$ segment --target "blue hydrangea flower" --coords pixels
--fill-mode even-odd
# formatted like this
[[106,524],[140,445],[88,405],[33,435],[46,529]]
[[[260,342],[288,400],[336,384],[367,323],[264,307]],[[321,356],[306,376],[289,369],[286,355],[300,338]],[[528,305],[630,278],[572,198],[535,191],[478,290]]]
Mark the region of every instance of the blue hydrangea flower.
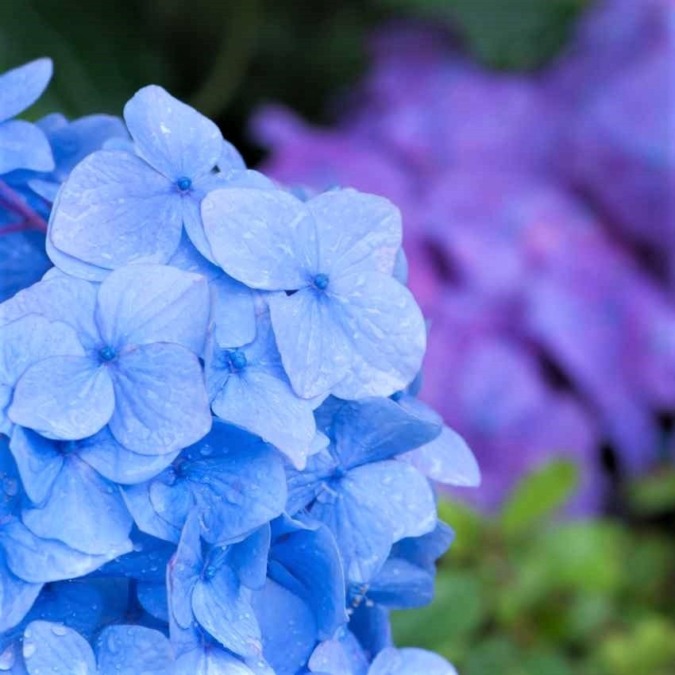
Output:
[[108,270],[117,268],[131,262],[166,262],[178,248],[183,227],[202,254],[210,258],[209,246],[204,237],[199,208],[202,196],[216,185],[223,185],[224,177],[231,171],[240,170],[240,161],[234,151],[226,151],[225,143],[216,125],[157,86],[148,86],[138,92],[127,104],[124,111],[125,122],[134,141],[136,154],[120,150],[103,150],[91,154],[74,169],[64,186],[50,223],[49,238],[54,248],[70,257]]
[[128,449],[143,454],[162,454],[181,448],[201,438],[210,429],[211,421],[201,368],[196,354],[202,351],[209,308],[207,283],[202,277],[164,266],[132,265],[110,274],[100,286],[57,275],[19,294],[5,308],[6,314],[31,312],[62,316],[77,332],[82,348],[66,356],[53,356],[38,360],[27,368],[17,383],[8,415],[13,422],[60,440],[76,440],[93,435],[108,423],[115,438]]
[[351,583],[366,583],[370,581],[383,565],[394,543],[403,538],[423,535],[436,527],[436,510],[433,494],[427,480],[410,465],[393,458],[433,439],[440,431],[439,426],[408,414],[404,409],[389,399],[369,399],[359,403],[328,401],[318,412],[322,427],[331,440],[330,448],[311,457],[304,472],[288,470],[289,495],[287,509],[292,515],[302,510],[311,518],[326,524],[336,538],[344,563],[346,577]]
[[259,317],[256,340],[235,349],[225,349],[219,346],[216,338],[212,343],[206,357],[206,382],[212,409],[219,418],[242,427],[260,436],[284,452],[298,468],[303,468],[316,434],[316,426],[311,403],[298,397],[291,388],[282,365],[268,316]]
[[389,395],[406,386],[418,372],[425,347],[426,334],[422,316],[410,292],[391,276],[402,239],[399,211],[385,199],[348,190],[325,193],[304,203],[285,192],[235,188],[213,191],[203,200],[202,209],[205,230],[214,258],[227,274],[253,288],[275,292],[268,297],[272,322],[283,365],[296,393],[306,399],[331,392],[343,398]]
[[54,168],[54,161],[49,143],[43,132],[35,125],[25,121],[12,119],[33,104],[42,94],[52,76],[52,61],[44,58],[31,62],[0,75],[0,175],[22,168],[40,171],[48,171]]
[[211,543],[235,540],[255,530],[280,515],[284,508],[287,493],[282,461],[277,451],[257,437],[239,428],[216,421],[210,433],[199,442],[181,453],[172,465],[151,481],[126,488],[124,494],[129,508],[139,528],[143,531],[161,539],[177,542],[190,512],[196,511],[202,528],[202,536]]
[[96,654],[85,638],[74,630],[60,623],[44,621],[33,621],[24,629],[19,668],[16,672],[26,675],[42,675],[48,672],[57,675],[133,675],[140,673],[147,675],[165,675],[173,670],[173,660],[169,641],[161,632],[143,626],[127,625],[109,626],[102,631],[96,643]]

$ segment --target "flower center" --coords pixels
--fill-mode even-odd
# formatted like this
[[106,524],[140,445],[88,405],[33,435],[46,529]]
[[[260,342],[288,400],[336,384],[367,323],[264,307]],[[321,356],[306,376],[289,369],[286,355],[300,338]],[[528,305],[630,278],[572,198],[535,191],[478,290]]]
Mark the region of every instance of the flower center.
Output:
[[320,290],[325,290],[329,283],[329,278],[327,274],[323,273],[318,273],[320,274],[315,275],[312,281],[314,287]]
[[185,192],[189,190],[192,186],[192,182],[190,178],[186,177],[181,177],[177,179],[176,184],[180,191]]
[[98,356],[100,360],[105,363],[111,362],[117,357],[117,353],[111,346],[105,346],[98,350]]
[[227,358],[230,369],[232,372],[240,371],[246,367],[247,363],[247,358],[244,352],[240,350],[235,350],[227,352]]

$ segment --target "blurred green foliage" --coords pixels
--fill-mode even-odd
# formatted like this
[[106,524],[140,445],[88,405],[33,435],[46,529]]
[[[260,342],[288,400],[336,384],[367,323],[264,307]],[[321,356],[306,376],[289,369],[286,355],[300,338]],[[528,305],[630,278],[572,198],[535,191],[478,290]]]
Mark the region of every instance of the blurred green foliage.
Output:
[[603,519],[562,521],[557,514],[575,487],[575,473],[572,466],[558,460],[523,479],[499,516],[485,517],[458,503],[443,501],[440,505],[441,516],[455,528],[457,536],[450,552],[441,560],[435,602],[426,608],[394,614],[395,637],[403,645],[419,645],[439,651],[454,661],[463,675],[669,675],[675,672],[675,540],[671,522],[675,507],[675,490],[662,489],[658,510],[645,496],[655,483],[673,486],[675,472],[666,472],[642,480],[625,491],[629,514],[624,520]]
[[197,0],[1,0],[0,5],[0,71],[39,56],[50,55],[56,64],[54,81],[47,94],[32,112],[33,118],[57,109],[72,117],[93,112],[120,113],[124,103],[143,83],[159,83],[221,123],[224,133],[254,161],[253,147],[246,144],[246,127],[252,111],[267,100],[285,103],[310,120],[321,121],[330,110],[329,102],[340,106],[341,94],[357,81],[366,66],[365,39],[374,27],[395,16],[427,18],[451,27],[463,38],[468,50],[491,66],[506,68],[531,68],[551,57],[562,45],[575,15],[587,0],[340,0],[241,0],[237,2]]

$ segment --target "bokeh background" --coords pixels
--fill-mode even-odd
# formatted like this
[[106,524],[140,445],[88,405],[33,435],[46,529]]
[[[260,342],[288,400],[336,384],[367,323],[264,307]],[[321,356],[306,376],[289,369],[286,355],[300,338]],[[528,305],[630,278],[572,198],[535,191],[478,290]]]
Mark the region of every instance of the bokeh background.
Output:
[[232,3],[213,0],[5,0],[0,3],[0,71],[45,54],[55,59],[55,79],[31,116],[59,110],[72,117],[100,111],[117,114],[134,91],[148,82],[158,82],[214,119],[249,162],[304,193],[346,184],[388,196],[403,210],[410,283],[430,321],[429,348],[420,392],[472,446],[484,472],[481,489],[443,495],[441,510],[458,537],[441,564],[435,603],[395,617],[398,641],[440,650],[466,675],[672,675],[675,671],[675,5],[671,0],[241,0]]

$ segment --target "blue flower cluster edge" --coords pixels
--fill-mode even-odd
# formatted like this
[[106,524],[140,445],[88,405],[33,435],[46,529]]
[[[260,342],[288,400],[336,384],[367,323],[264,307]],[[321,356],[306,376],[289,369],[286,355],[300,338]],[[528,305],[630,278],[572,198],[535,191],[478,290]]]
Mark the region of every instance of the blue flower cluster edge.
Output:
[[415,395],[426,344],[426,325],[406,284],[400,213],[387,199],[345,188],[301,198],[247,166],[215,124],[156,85],[143,88],[125,105],[123,119],[98,114],[72,121],[55,113],[33,124],[15,118],[40,97],[53,73],[50,59],[40,59],[0,75],[0,252],[4,276],[0,308],[0,671],[18,675],[198,674],[455,675],[455,669],[440,655],[392,645],[388,612],[426,604],[432,599],[436,560],[452,543],[452,529],[438,520],[432,482],[473,487],[480,483],[479,469],[467,444]]

